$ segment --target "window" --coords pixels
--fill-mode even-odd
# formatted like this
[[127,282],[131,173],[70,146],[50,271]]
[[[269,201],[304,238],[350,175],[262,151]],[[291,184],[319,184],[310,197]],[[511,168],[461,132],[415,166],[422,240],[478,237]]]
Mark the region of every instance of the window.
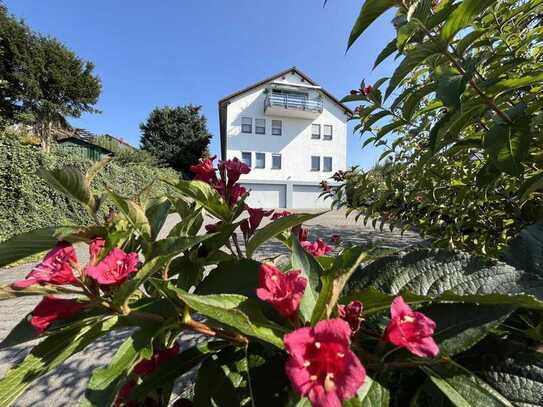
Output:
[[324,125],[323,132],[323,139],[326,140],[332,140],[333,133],[333,129],[332,125]]
[[255,156],[255,168],[265,168],[265,153],[256,153]]
[[242,152],[242,162],[246,164],[247,166],[252,167],[252,157],[251,152]]
[[282,121],[280,120],[272,120],[272,135],[277,136],[281,136],[282,134]]
[[323,171],[326,172],[331,172],[332,170],[332,157],[323,157]]
[[265,134],[266,132],[266,120],[264,119],[255,119],[255,133],[258,134]]
[[320,124],[312,124],[312,133],[311,138],[314,139],[320,139],[321,135],[321,128]]
[[311,156],[311,171],[320,171],[320,157],[318,156]]
[[248,117],[242,117],[242,133],[246,133],[251,134],[252,132],[252,118]]
[[272,154],[272,169],[281,169],[281,154]]

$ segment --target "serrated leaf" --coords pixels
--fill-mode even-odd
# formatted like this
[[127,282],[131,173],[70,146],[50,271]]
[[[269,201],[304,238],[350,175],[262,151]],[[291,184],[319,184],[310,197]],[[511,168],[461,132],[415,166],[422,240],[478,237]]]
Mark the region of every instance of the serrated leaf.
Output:
[[151,228],[151,238],[156,239],[166,220],[169,214],[171,203],[166,197],[162,197],[149,200],[145,210],[145,214],[150,224]]
[[388,407],[390,402],[390,393],[388,389],[369,376],[366,376],[366,379],[363,385],[358,391],[355,397],[347,401],[343,402],[343,407]]
[[255,297],[255,293],[259,283],[259,275],[261,263],[250,259],[241,259],[219,263],[217,267],[211,270],[206,278],[198,286],[196,290],[196,294],[203,295],[224,293],[229,294],[240,294],[249,297]]
[[78,168],[71,166],[67,166],[63,168],[51,170],[49,170],[42,168],[38,170],[38,174],[59,191],[67,196],[76,200],[94,212],[95,208],[95,199],[91,192],[89,183],[83,174]]
[[317,301],[320,284],[320,280],[323,270],[321,265],[316,261],[314,257],[307,253],[303,248],[297,238],[293,238],[291,243],[292,257],[291,262],[293,270],[300,270],[303,277],[307,279],[308,282],[301,301],[299,311],[304,321],[310,321],[315,306]]
[[151,240],[151,226],[143,208],[137,203],[129,199],[120,196],[113,191],[109,190],[108,193],[110,197],[136,231],[146,240]]
[[251,257],[259,246],[265,242],[281,233],[323,214],[327,212],[321,212],[313,214],[294,214],[283,217],[271,222],[257,231],[247,244],[246,249],[247,256]]

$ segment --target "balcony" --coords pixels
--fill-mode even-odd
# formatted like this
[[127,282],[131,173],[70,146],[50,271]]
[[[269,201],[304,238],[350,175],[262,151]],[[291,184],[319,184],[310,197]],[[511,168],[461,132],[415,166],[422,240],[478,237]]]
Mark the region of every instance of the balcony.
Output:
[[268,93],[265,102],[265,114],[272,116],[282,116],[299,118],[314,119],[322,113],[323,109],[323,100],[317,97],[310,97],[307,95],[301,93],[272,91]]

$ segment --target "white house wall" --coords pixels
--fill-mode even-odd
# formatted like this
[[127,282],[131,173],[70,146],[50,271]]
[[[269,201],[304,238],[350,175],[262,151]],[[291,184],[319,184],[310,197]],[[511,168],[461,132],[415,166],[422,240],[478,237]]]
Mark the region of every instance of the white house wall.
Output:
[[[276,117],[264,115],[265,100],[266,96],[265,91],[267,84],[230,100],[227,110],[227,158],[241,157],[241,152],[251,152],[253,167],[251,173],[242,177],[242,180],[268,180],[318,182],[331,176],[336,170],[346,170],[346,159],[347,115],[336,103],[327,97],[323,95],[323,111],[315,120],[286,117]],[[253,121],[252,134],[241,134],[241,117],[251,117]],[[279,136],[271,136],[272,119],[280,119],[283,123],[283,134]],[[262,169],[254,168],[255,162],[255,152],[266,153],[266,168]],[[266,135],[255,134],[255,119],[266,119]],[[303,83],[297,75],[289,74],[283,79],[274,80],[274,83]],[[317,140],[311,139],[311,123],[321,124],[321,139]],[[282,169],[271,169],[272,161],[272,153],[281,153]],[[323,140],[323,125],[333,125],[333,140]],[[311,171],[311,156],[321,156],[321,171]],[[324,173],[322,160],[323,156],[332,157],[332,171]]]

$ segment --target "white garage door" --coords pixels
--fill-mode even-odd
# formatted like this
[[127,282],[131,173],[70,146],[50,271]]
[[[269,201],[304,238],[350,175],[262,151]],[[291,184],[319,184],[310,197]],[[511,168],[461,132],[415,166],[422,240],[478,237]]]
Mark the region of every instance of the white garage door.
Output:
[[297,209],[304,209],[323,208],[330,209],[331,200],[327,200],[325,201],[323,197],[318,198],[322,191],[319,186],[299,185],[293,185],[293,207]]
[[252,183],[243,185],[246,189],[251,191],[246,203],[251,207],[256,208],[284,208],[286,205],[286,186],[278,184],[261,184]]

